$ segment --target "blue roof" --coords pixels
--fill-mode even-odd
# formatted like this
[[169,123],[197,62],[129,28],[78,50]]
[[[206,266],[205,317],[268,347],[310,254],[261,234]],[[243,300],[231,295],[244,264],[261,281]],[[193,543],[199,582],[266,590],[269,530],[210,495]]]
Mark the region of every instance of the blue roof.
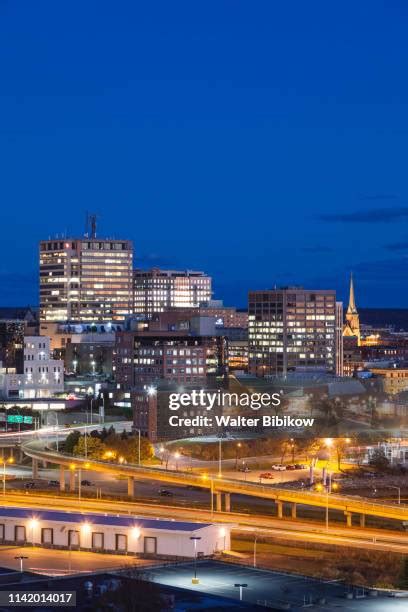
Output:
[[131,527],[136,526],[146,529],[157,529],[188,532],[198,530],[210,526],[210,524],[206,523],[183,522],[168,520],[154,519],[129,515],[120,515],[72,512],[67,511],[39,510],[31,508],[0,507],[0,517],[5,517],[27,519],[37,518],[37,520],[79,523],[88,522],[92,524],[105,525],[121,527]]

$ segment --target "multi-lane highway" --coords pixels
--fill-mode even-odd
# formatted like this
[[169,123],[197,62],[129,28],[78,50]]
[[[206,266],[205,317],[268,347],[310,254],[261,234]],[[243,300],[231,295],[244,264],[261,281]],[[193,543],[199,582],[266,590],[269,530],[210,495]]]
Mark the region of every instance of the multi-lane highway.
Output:
[[[315,542],[360,548],[408,553],[408,533],[355,527],[350,528],[330,526],[326,528],[307,521],[285,522],[270,516],[217,512],[213,513],[209,510],[185,508],[154,503],[149,504],[103,500],[81,499],[81,511],[88,512],[105,512],[119,514],[131,514],[137,516],[154,516],[158,518],[202,521],[211,522],[222,522],[232,524],[237,533],[265,535],[292,541]],[[78,500],[73,497],[42,495],[31,492],[28,494],[8,493],[3,497],[2,504],[6,506],[19,506],[32,508],[34,517],[36,510],[47,508],[56,508],[68,511],[78,511]]]

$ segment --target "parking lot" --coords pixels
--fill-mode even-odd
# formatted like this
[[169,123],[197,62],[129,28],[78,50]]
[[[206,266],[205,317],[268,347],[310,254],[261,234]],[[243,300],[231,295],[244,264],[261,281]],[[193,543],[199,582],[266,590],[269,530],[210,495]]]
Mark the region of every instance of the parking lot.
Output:
[[[247,603],[267,605],[272,608],[273,604],[282,606],[290,604],[292,610],[296,610],[312,604],[315,609],[326,610],[334,608],[347,611],[394,612],[406,610],[408,605],[408,598],[393,598],[379,594],[376,598],[360,589],[345,586],[335,582],[323,582],[304,577],[263,570],[250,569],[237,565],[207,561],[197,563],[197,576],[200,581],[198,585],[193,585],[194,565],[190,563],[164,567],[156,567],[148,572],[155,582],[163,584],[205,592],[225,597],[238,599],[240,588],[233,585],[243,584],[243,601]],[[352,600],[346,597],[347,592],[351,594]]]

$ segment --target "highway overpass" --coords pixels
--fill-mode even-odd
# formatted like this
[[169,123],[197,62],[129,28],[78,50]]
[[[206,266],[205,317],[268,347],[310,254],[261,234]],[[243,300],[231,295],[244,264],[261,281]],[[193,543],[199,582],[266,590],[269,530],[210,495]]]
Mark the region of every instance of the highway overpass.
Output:
[[68,456],[45,447],[42,439],[22,444],[23,452],[33,460],[33,477],[38,477],[38,462],[56,464],[60,466],[60,490],[65,491],[65,471],[70,472],[69,487],[71,491],[75,491],[75,472],[82,469],[105,473],[128,478],[128,496],[134,498],[136,481],[144,479],[179,485],[190,485],[209,489],[212,493],[211,499],[218,511],[231,512],[230,494],[238,494],[258,498],[269,499],[275,503],[278,518],[283,518],[283,503],[290,504],[292,518],[296,518],[297,504],[342,511],[346,518],[347,525],[351,527],[353,514],[359,515],[361,528],[365,526],[365,516],[371,516],[408,522],[408,506],[372,502],[358,497],[303,491],[290,490],[258,484],[179,471],[125,464],[118,464],[107,461]]

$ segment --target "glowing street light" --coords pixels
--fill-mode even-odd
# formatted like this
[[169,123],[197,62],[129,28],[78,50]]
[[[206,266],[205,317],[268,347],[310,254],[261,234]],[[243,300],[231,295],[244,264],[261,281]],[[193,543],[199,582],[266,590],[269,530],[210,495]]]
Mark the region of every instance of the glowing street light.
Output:
[[197,584],[200,582],[197,578],[197,541],[201,540],[201,537],[197,536],[190,536],[190,541],[191,539],[194,543],[194,579],[193,577],[192,582],[193,584]]
[[34,531],[38,525],[39,523],[39,522],[36,518],[32,518],[29,522],[29,524],[28,525],[31,530],[32,546],[34,546]]

